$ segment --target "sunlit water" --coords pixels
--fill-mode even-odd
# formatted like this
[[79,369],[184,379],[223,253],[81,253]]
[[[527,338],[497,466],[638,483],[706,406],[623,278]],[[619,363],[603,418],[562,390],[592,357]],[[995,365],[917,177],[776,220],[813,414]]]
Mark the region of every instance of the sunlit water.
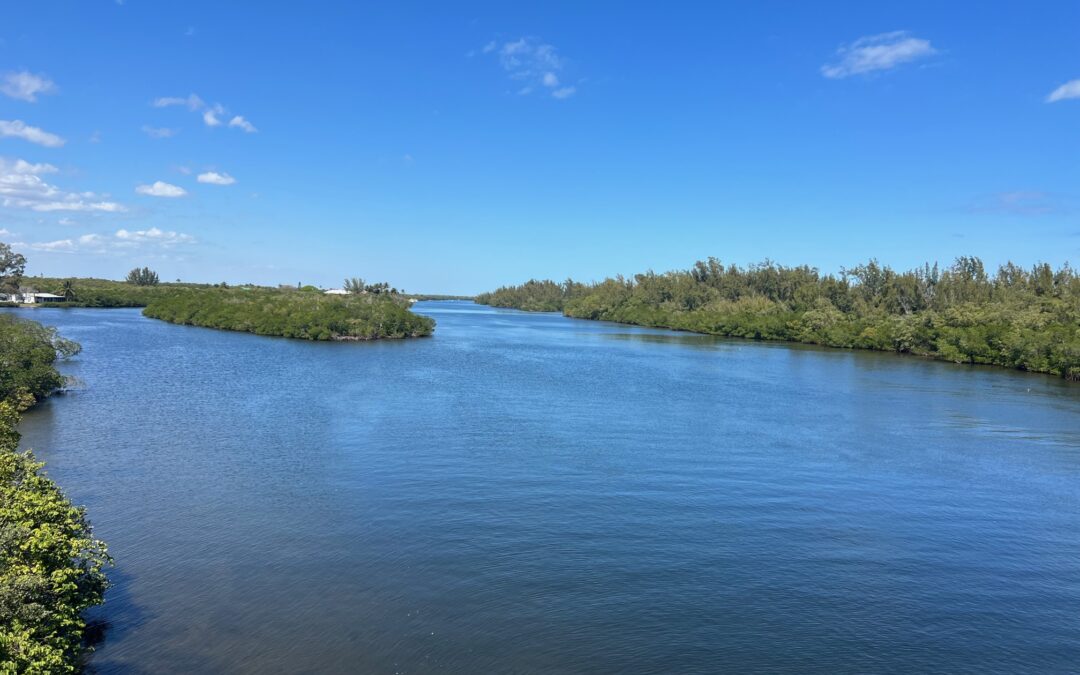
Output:
[[417,309],[439,321],[435,338],[369,343],[312,343],[177,326],[144,318],[135,310],[40,310],[31,314],[84,344],[84,353],[64,369],[84,384],[27,415],[21,430],[70,497],[85,506],[117,562],[107,606],[94,614],[111,625],[91,665],[100,673],[225,672],[253,673],[752,672],[1075,672],[1080,666],[1080,387],[1051,377],[887,355],[734,341],[484,308],[466,303],[421,303]]

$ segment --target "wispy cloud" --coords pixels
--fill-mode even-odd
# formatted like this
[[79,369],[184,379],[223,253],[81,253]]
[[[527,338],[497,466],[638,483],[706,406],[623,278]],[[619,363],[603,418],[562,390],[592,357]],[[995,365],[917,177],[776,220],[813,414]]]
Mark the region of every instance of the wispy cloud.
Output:
[[114,237],[125,242],[144,243],[150,242],[164,246],[174,246],[180,244],[186,244],[195,243],[195,238],[189,235],[172,231],[165,231],[153,227],[147,230],[130,231],[125,229],[116,230]]
[[182,105],[188,107],[189,110],[196,111],[205,106],[204,101],[193,92],[186,97],[161,97],[153,100],[152,105],[159,108]]
[[48,147],[61,147],[67,142],[58,135],[45,131],[40,128],[28,125],[20,120],[0,120],[0,137],[20,138],[29,142]]
[[235,178],[228,174],[223,172],[219,173],[219,172],[208,171],[197,176],[197,181],[200,183],[227,186],[236,183]]
[[859,38],[849,45],[844,45],[837,50],[835,62],[821,66],[821,72],[826,78],[839,79],[851,76],[890,70],[906,63],[929,57],[937,53],[928,40],[914,37],[904,30]]
[[491,41],[482,48],[483,54],[492,54],[496,56],[500,65],[510,78],[521,83],[518,94],[527,95],[536,92],[545,92],[558,99],[567,99],[577,91],[575,86],[565,84],[562,80],[567,63],[555,47],[530,37],[523,37],[514,41],[499,43]]
[[257,128],[242,116],[236,115],[229,122],[229,127],[239,128],[248,133],[257,133]]
[[31,163],[21,159],[11,160],[0,157],[0,207],[27,209],[40,212],[72,212],[77,211],[114,213],[125,211],[124,207],[117,203],[107,200],[107,197],[90,192],[69,192],[47,182],[40,176],[57,172],[56,167],[49,164]]
[[86,234],[82,236],[49,241],[33,242],[16,242],[12,244],[15,248],[50,253],[75,253],[79,252],[100,253],[118,253],[139,251],[168,250],[181,246],[197,244],[197,240],[190,235],[173,231],[166,231],[152,227],[146,230],[131,231],[121,228],[111,235],[94,233]]
[[1075,79],[1061,85],[1048,95],[1046,99],[1046,103],[1051,103],[1071,99],[1080,99],[1080,79]]
[[135,188],[135,192],[142,195],[158,197],[173,198],[181,197],[186,195],[187,191],[181,187],[158,180],[151,184],[146,184],[140,185]]
[[38,95],[55,93],[57,89],[56,85],[44,75],[34,74],[27,71],[7,72],[0,79],[0,92],[12,98],[35,103]]
[[[220,103],[208,104],[200,97],[193,93],[185,97],[163,97],[152,100],[152,106],[160,108],[174,106],[186,106],[192,113],[201,111],[203,121],[206,126],[215,127],[226,125],[224,118],[228,110]],[[231,128],[238,128],[248,133],[254,133],[258,131],[252,123],[242,116],[236,114],[228,121],[227,126]]]
[[161,127],[161,128],[144,125],[141,130],[149,137],[157,139],[170,138],[179,133],[179,130],[175,129]]
[[16,243],[17,248],[28,249],[38,251],[50,252],[63,251],[72,251],[75,247],[75,241],[71,239],[65,239],[63,240],[57,240],[53,241],[28,243],[20,242]]
[[1026,216],[1036,216],[1060,214],[1071,211],[1066,199],[1059,195],[1033,190],[1015,190],[992,194],[983,198],[974,205],[972,209],[975,213],[996,214],[1006,214]]
[[224,114],[224,107],[220,104],[215,104],[215,105],[207,108],[203,113],[203,118],[205,125],[213,127],[219,126],[223,123],[218,116]]

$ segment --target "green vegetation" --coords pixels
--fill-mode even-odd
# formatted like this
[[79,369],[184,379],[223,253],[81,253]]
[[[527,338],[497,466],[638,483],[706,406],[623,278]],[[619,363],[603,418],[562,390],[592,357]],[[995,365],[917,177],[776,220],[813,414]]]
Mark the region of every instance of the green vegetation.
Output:
[[25,277],[22,281],[24,286],[29,286],[43,292],[49,292],[64,296],[65,302],[53,303],[47,307],[84,307],[105,308],[128,307],[145,307],[153,299],[178,289],[189,289],[212,288],[212,285],[181,283],[160,283],[156,285],[139,285],[125,281],[119,281],[91,278]]
[[0,242],[0,294],[16,293],[19,289],[19,285],[25,271],[26,259],[20,254],[15,253],[8,244]]
[[372,284],[367,284],[363,278],[354,277],[345,279],[343,285],[343,289],[351,294],[359,294],[368,293],[377,295],[382,294],[390,294],[395,295],[399,294],[398,289],[392,287],[386,282],[380,282]]
[[35,322],[17,318],[8,312],[0,315],[0,401],[27,401],[31,404],[42,399],[63,386],[65,382],[54,365],[58,357],[65,358],[78,354],[80,347],[78,343],[59,337],[55,329]]
[[567,302],[583,296],[590,290],[589,286],[568,279],[561,284],[548,280],[530,280],[519,286],[503,287],[493,292],[476,296],[475,301],[480,304],[531,311],[550,312],[563,311]]
[[372,294],[326,295],[317,290],[272,289],[249,287],[230,288],[174,289],[155,296],[143,312],[147,316],[181,324],[248,332],[257,334],[316,340],[360,340],[414,337],[430,335],[434,328],[434,320],[411,313],[406,298],[388,293]]
[[138,286],[154,286],[158,285],[160,280],[157,273],[147,267],[140,268],[135,268],[130,271],[126,278],[126,282]]
[[945,271],[936,265],[899,273],[874,261],[843,272],[840,276],[824,275],[807,266],[785,267],[768,261],[745,268],[724,265],[712,258],[684,271],[637,274],[632,280],[619,277],[591,285],[531,281],[519,287],[502,288],[475,298],[479,303],[529,310],[562,310],[567,316],[762,340],[784,340],[829,346],[910,353],[959,363],[990,364],[1058,375],[1080,381],[1080,276],[1067,265],[1055,271],[1044,263],[1027,270],[1008,263],[991,276],[978,258],[961,257]]
[[420,301],[471,301],[475,298],[472,296],[437,294],[409,293],[405,295],[410,299]]
[[0,508],[0,673],[70,673],[79,671],[83,652],[85,623],[81,615],[88,608],[101,603],[108,583],[103,570],[111,563],[104,544],[94,538],[83,509],[73,506],[49,478],[41,473],[42,466],[29,451],[18,453],[19,434],[16,430],[20,411],[64,384],[62,377],[54,368],[55,359],[79,352],[78,344],[59,338],[53,329],[6,315],[0,315]]

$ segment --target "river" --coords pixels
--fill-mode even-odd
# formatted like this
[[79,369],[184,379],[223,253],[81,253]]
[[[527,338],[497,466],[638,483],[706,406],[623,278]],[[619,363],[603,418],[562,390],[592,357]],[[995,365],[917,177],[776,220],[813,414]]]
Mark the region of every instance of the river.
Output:
[[1080,386],[1051,377],[882,354],[738,341],[487,308],[463,302],[423,302],[415,308],[438,321],[434,338],[366,343],[314,343],[179,326],[144,318],[135,310],[22,310],[83,344],[84,352],[63,367],[82,384],[28,413],[20,430],[68,495],[87,510],[117,562],[107,604],[92,615],[109,625],[90,672],[379,673],[1067,672],[1080,665]]

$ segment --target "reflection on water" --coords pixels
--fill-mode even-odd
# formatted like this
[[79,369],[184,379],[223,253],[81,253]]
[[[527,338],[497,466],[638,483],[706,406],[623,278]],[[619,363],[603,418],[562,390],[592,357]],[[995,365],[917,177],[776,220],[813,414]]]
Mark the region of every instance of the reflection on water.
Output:
[[668,344],[691,347],[711,348],[732,347],[732,341],[707,335],[689,333],[665,332],[638,332],[624,333],[612,332],[603,334],[605,338],[611,340],[622,340],[653,344]]
[[29,413],[22,429],[62,487],[88,510],[118,563],[107,606],[94,616],[111,625],[91,667],[99,673],[278,672],[1070,672],[1080,659],[1080,387],[1052,378],[882,354],[756,343],[484,308],[456,301],[418,304],[439,322],[435,338],[335,345],[268,338],[153,322],[130,310],[39,311],[86,350],[65,368],[86,385]]

